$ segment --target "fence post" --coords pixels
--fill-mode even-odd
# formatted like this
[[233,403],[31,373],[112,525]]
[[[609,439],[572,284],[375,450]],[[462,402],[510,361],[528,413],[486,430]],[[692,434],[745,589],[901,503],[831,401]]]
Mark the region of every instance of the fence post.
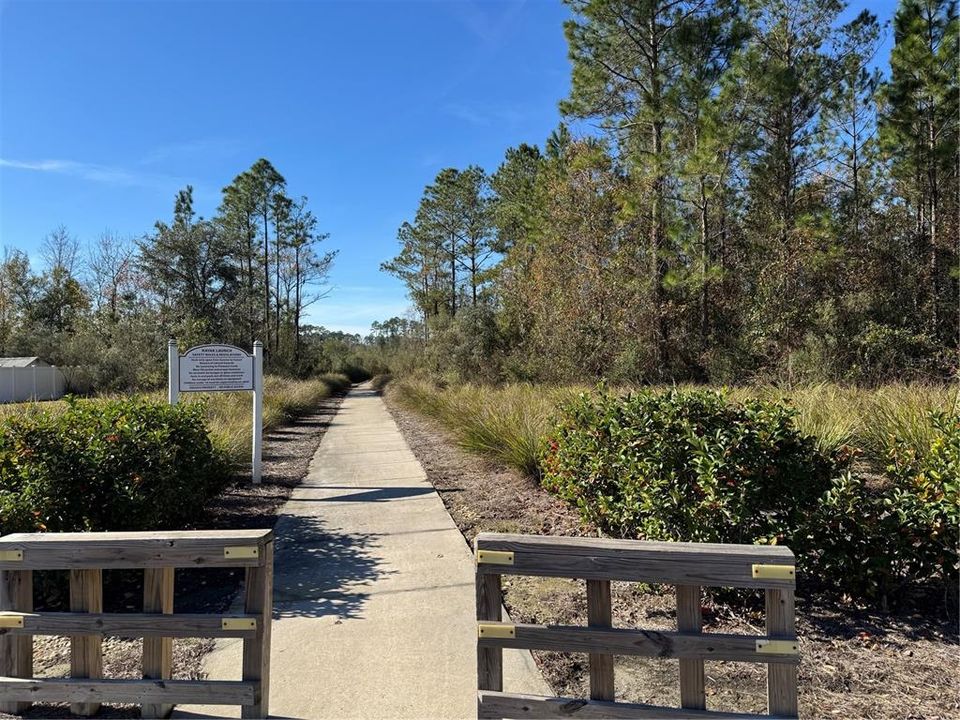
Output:
[[[679,662],[681,708],[706,710],[704,666],[703,659],[681,658]],[[677,623],[679,632],[701,634],[702,628],[701,587],[697,586],[678,585],[676,589],[677,601]]]
[[[161,568],[145,568],[144,573],[144,598],[143,609],[144,613],[155,613],[172,614],[174,604],[174,568],[169,567]],[[145,637],[143,641],[142,675],[143,679],[170,679],[172,675],[172,637]],[[169,716],[173,708],[172,704],[142,704],[141,709],[141,718],[163,718]]]
[[[478,566],[476,576],[476,616],[478,621],[502,621],[501,583],[501,575],[481,573]],[[477,658],[478,688],[482,690],[502,691],[503,686],[502,667],[502,649],[497,647],[478,647]]]
[[[102,570],[98,569],[70,570],[70,612],[103,613],[102,587]],[[71,636],[71,678],[102,679],[102,635]],[[91,716],[97,713],[101,703],[72,703],[70,707],[74,715]]]
[[[607,628],[612,627],[612,605],[610,580],[586,580],[588,615],[588,627]],[[614,671],[614,658],[612,654],[591,653],[589,657],[590,677],[590,698],[596,700],[606,700],[611,701],[615,699]]]
[[[33,674],[33,636],[25,635],[0,634],[0,676],[23,678],[31,678]],[[32,570],[0,570],[0,610],[24,612],[32,612],[33,608]],[[30,702],[0,702],[0,712],[18,714],[26,712],[30,706]]]
[[[767,694],[768,698],[768,714],[798,717],[797,673],[798,665],[772,662],[768,666]],[[791,639],[795,638],[795,592],[791,589],[769,589],[765,591],[766,630],[769,637]]]
[[245,586],[245,613],[258,615],[256,634],[253,638],[243,640],[242,679],[246,681],[258,681],[258,686],[255,696],[255,704],[242,706],[241,711],[241,718],[266,718],[269,713],[270,650],[273,584],[273,540],[269,537],[263,546],[260,566],[247,568]]

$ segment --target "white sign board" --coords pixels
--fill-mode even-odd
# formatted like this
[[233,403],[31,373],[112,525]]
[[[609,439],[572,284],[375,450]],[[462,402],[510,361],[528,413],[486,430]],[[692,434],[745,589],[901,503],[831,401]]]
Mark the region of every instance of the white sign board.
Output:
[[210,344],[193,347],[186,354],[179,356],[179,388],[180,392],[249,391],[254,390],[253,356],[234,346]]
[[195,346],[183,355],[179,355],[176,341],[171,339],[168,343],[168,400],[171,405],[177,404],[180,392],[253,391],[252,461],[251,470],[252,479],[255,484],[260,483],[262,470],[263,376],[263,350],[260,341],[254,342],[252,355],[232,345],[214,344]]

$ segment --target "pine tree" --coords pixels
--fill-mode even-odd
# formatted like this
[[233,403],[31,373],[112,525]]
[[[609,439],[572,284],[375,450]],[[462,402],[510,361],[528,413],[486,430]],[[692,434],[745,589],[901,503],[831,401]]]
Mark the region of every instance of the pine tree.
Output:
[[934,337],[944,337],[957,331],[957,317],[952,313],[949,322],[944,316],[946,307],[956,308],[956,280],[948,279],[946,266],[956,262],[957,243],[958,150],[958,122],[960,31],[955,0],[902,0],[894,19],[895,45],[890,58],[891,74],[881,93],[883,108],[881,127],[883,145],[889,159],[898,194],[907,204],[914,219],[913,235],[918,254],[924,258],[921,287],[927,288],[921,301],[927,330]]

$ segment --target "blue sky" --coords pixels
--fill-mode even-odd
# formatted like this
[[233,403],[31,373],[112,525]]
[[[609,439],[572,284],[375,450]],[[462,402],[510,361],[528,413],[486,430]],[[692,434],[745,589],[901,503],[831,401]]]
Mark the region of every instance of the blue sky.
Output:
[[[444,167],[477,163],[493,171],[507,147],[523,142],[541,143],[560,120],[556,105],[569,89],[569,66],[561,25],[568,13],[559,0],[436,0],[432,2],[338,2],[118,1],[106,2],[0,1],[0,245],[22,248],[35,257],[43,237],[60,223],[84,243],[106,230],[137,238],[171,215],[174,193],[188,183],[194,186],[198,213],[212,216],[222,187],[261,156],[269,158],[287,179],[290,193],[307,195],[323,230],[332,234],[327,247],[341,251],[332,275],[332,294],[311,308],[312,323],[364,334],[372,321],[403,313],[408,304],[401,283],[377,271],[380,263],[396,254],[395,229],[414,213],[422,188]],[[893,0],[869,4],[885,20],[892,16]]]

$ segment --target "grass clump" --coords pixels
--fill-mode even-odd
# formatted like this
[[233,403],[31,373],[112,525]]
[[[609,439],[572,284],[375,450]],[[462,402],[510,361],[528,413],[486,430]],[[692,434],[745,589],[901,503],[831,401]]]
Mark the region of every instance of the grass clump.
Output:
[[564,398],[576,393],[576,388],[549,388],[525,384],[517,384],[498,388],[470,384],[442,389],[427,381],[406,379],[391,384],[390,391],[397,400],[406,407],[436,419],[452,431],[458,443],[466,449],[487,456],[530,474],[538,473],[541,443],[557,405]]
[[[182,394],[180,399],[188,404],[201,402],[205,408],[205,413],[213,440],[235,464],[248,461],[252,443],[252,397],[250,393]],[[331,373],[309,380],[296,380],[275,376],[265,376],[264,381],[264,432],[310,411],[326,398],[346,391],[350,386],[350,380],[344,375]]]

